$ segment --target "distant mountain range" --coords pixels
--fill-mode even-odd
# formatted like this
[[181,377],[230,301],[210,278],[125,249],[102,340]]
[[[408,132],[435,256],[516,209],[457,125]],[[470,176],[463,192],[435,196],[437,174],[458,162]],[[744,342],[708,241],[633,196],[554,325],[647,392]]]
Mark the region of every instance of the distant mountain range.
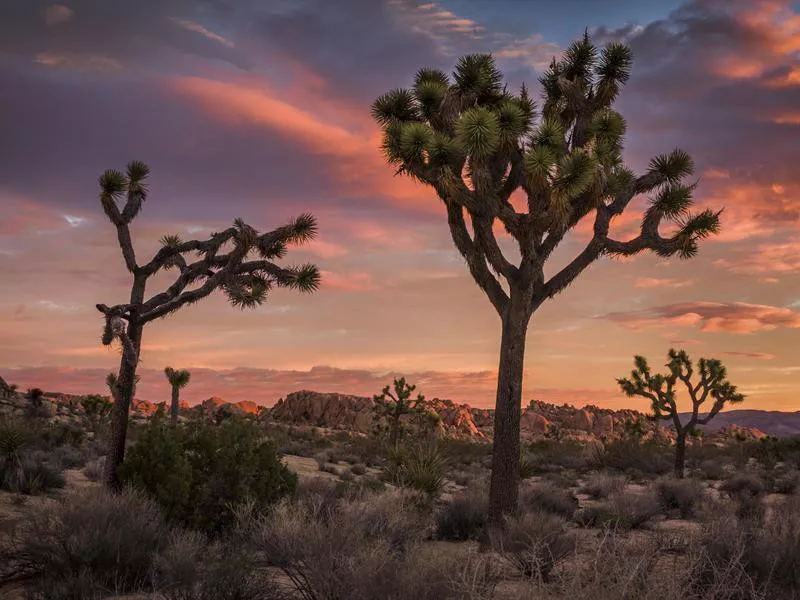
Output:
[[[699,428],[708,431],[717,431],[722,428],[728,428],[734,425],[741,427],[757,429],[768,435],[779,437],[794,436],[800,435],[800,411],[790,412],[755,410],[742,410],[724,411],[715,416],[709,424]],[[690,415],[682,414],[682,419]]]

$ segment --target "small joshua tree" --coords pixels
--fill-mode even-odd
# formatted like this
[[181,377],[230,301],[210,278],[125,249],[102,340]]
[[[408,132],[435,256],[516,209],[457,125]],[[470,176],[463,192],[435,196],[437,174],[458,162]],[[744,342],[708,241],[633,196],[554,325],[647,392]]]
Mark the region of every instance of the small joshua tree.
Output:
[[[217,290],[223,290],[232,306],[244,309],[262,305],[273,287],[286,287],[310,293],[319,287],[320,276],[316,266],[282,267],[272,261],[285,256],[289,245],[303,243],[313,238],[317,231],[316,220],[309,214],[304,214],[287,225],[262,234],[239,218],[230,228],[212,234],[208,239],[183,241],[176,234],[162,237],[162,246],[149,262],[139,264],[132,241],[130,227],[148,195],[146,181],[150,170],[143,162],[134,161],[128,164],[125,173],[109,169],[100,178],[100,199],[104,212],[115,228],[125,264],[133,279],[129,301],[112,306],[96,305],[106,321],[101,341],[107,346],[118,340],[122,348],[120,367],[112,388],[115,399],[112,415],[111,433],[104,477],[106,485],[112,489],[119,489],[117,470],[124,458],[128,419],[140,356],[143,329],[148,323],[171,314],[185,306],[199,301]],[[171,268],[177,271],[174,282],[164,290],[146,298],[146,286],[151,277]]]
[[171,425],[177,425],[179,413],[179,399],[180,389],[184,388],[190,382],[191,374],[187,369],[176,370],[170,367],[166,367],[164,372],[171,386],[172,390],[170,410]]
[[426,409],[424,395],[418,394],[414,400],[410,396],[417,386],[407,384],[405,378],[402,377],[393,381],[394,394],[389,385],[384,387],[381,394],[374,396],[374,410],[373,415],[376,431],[388,437],[390,449],[396,449],[405,431],[404,420],[416,418],[426,422],[429,413]]
[[[588,266],[603,256],[627,256],[650,250],[663,257],[691,258],[698,250],[700,240],[719,230],[719,213],[708,210],[692,214],[694,184],[684,181],[693,171],[693,160],[680,149],[652,158],[646,171],[636,176],[622,161],[625,120],[611,106],[631,74],[632,56],[630,48],[615,42],[598,51],[587,35],[569,47],[540,78],[543,94],[540,119],[524,85],[517,95],[507,89],[491,55],[475,54],[460,58],[452,79],[440,70],[425,68],[418,71],[411,89],[392,89],[373,102],[372,113],[384,130],[383,150],[396,171],[431,187],[445,206],[450,234],[478,286],[483,290],[502,321],[489,501],[489,519],[496,525],[516,509],[519,475],[521,400],[526,334],[532,314],[575,281]],[[545,265],[568,234],[585,219],[592,221],[592,239],[562,268],[546,278]],[[609,233],[611,221],[625,212],[635,197],[646,194],[651,195],[638,235],[626,240],[614,239]],[[511,262],[495,235],[498,226],[508,233],[519,261]],[[663,235],[662,225],[676,226],[673,232]]]
[[[635,367],[630,378],[621,378],[616,381],[628,397],[641,396],[651,400],[654,420],[671,419],[676,432],[675,477],[684,478],[686,438],[695,430],[697,425],[705,425],[715,417],[726,404],[742,402],[745,398],[727,379],[726,369],[719,360],[701,358],[698,363],[699,380],[695,384],[690,380],[694,374],[693,364],[684,350],[669,349],[667,364],[668,374],[653,374],[645,358],[637,355],[634,359]],[[680,387],[679,381],[685,386],[692,404],[692,409],[687,421],[682,424],[676,401],[676,387]],[[714,402],[705,416],[700,417],[700,409],[710,398]]]

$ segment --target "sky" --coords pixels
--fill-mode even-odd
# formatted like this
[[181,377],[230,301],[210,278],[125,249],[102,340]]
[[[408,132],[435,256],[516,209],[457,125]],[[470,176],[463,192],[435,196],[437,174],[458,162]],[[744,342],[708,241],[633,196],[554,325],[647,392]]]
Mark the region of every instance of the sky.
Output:
[[[394,175],[379,151],[380,132],[370,116],[371,101],[390,88],[408,86],[421,66],[451,71],[461,54],[492,51],[513,89],[525,81],[535,92],[540,71],[586,28],[598,43],[624,40],[634,52],[633,75],[615,106],[628,120],[625,160],[639,173],[654,155],[682,147],[697,163],[697,206],[724,209],[721,235],[703,244],[699,256],[689,261],[643,255],[623,260],[602,259],[533,316],[528,336],[523,400],[645,409],[647,403],[621,396],[614,380],[630,372],[634,353],[659,366],[672,346],[684,348],[694,357],[721,358],[752,408],[800,411],[800,4],[786,0],[440,0],[140,0],[136,2],[7,0],[0,7],[0,376],[18,385],[71,393],[103,392],[103,377],[119,363],[118,350],[100,345],[102,318],[93,305],[125,302],[131,285],[112,230],[98,202],[97,178],[104,170],[142,159],[151,166],[150,195],[132,230],[140,257],[156,252],[161,235],[205,236],[239,217],[265,232],[308,210],[317,217],[321,234],[310,246],[291,249],[288,263],[315,262],[323,272],[322,288],[311,296],[278,289],[261,309],[245,312],[227,305],[220,294],[146,327],[137,396],[158,402],[170,398],[163,367],[189,368],[194,376],[182,397],[191,403],[213,396],[268,404],[297,389],[371,395],[402,373],[424,394],[490,408],[494,401],[500,332],[499,319],[451,243],[441,204],[431,189]],[[590,228],[583,223],[558,250],[546,272],[553,273],[583,248]],[[648,200],[640,197],[615,228],[632,234]],[[166,276],[153,281],[151,293],[170,283]]]

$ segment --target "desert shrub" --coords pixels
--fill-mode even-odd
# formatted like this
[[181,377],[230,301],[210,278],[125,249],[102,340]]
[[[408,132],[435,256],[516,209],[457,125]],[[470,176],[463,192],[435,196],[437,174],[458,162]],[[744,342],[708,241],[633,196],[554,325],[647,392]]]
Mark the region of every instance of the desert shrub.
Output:
[[462,541],[479,539],[484,530],[486,516],[488,509],[488,497],[484,488],[474,488],[457,494],[436,512],[436,535],[439,540]]
[[572,488],[577,486],[581,477],[577,471],[569,470],[563,470],[561,471],[544,473],[542,477],[547,481],[558,487],[565,488]]
[[627,483],[626,477],[622,476],[617,476],[606,473],[594,473],[588,477],[580,489],[581,493],[587,494],[593,499],[603,499],[614,493],[623,491]]
[[30,443],[30,437],[28,428],[22,423],[14,419],[0,418],[0,468],[5,464],[9,464],[17,462],[23,449],[27,447]]
[[575,551],[575,537],[565,528],[565,521],[561,518],[545,512],[528,512],[516,517],[508,518],[503,528],[491,528],[488,532],[489,542],[492,548],[497,552],[515,569],[525,577],[546,582],[557,563]]
[[705,496],[705,489],[702,483],[696,480],[688,479],[677,479],[669,477],[660,479],[656,484],[655,488],[662,505],[667,509],[677,509],[680,513],[681,517],[685,519],[689,518],[694,515],[695,509]]
[[82,471],[85,476],[91,481],[95,482],[100,481],[103,475],[105,463],[105,456],[101,456],[87,462]]
[[54,505],[48,504],[31,506],[29,515],[20,529],[14,532],[10,557],[18,572],[37,577],[44,597],[55,599],[64,598],[90,598],[106,596],[109,590],[120,593],[144,589],[152,573],[154,555],[162,549],[167,536],[167,529],[160,511],[155,503],[138,493],[129,490],[117,495],[98,489],[83,493],[69,495]]
[[219,533],[234,524],[234,506],[247,502],[264,509],[293,491],[298,479],[280,460],[271,442],[262,439],[256,426],[250,422],[232,418],[219,425],[199,424],[186,428],[172,428],[157,420],[141,433],[138,441],[128,453],[119,473],[123,481],[147,492],[162,506],[168,518],[211,533]]
[[520,479],[523,480],[530,478],[540,472],[540,464],[534,455],[523,451],[520,458]]
[[659,537],[632,538],[609,528],[598,540],[597,546],[590,552],[585,553],[570,569],[563,569],[554,585],[560,593],[559,598],[573,598],[581,600],[710,600],[734,600],[725,596],[710,595],[695,595],[693,565],[680,561],[663,561],[664,543]]
[[72,446],[60,446],[53,451],[54,457],[63,468],[68,469],[72,469],[84,466],[87,461],[87,453],[79,448]]
[[178,530],[171,533],[165,548],[155,557],[155,581],[160,593],[166,600],[280,600],[273,583],[263,571],[257,570],[247,548],[237,538],[210,543],[199,532]]
[[732,598],[752,598],[754,589],[765,598],[795,598],[800,590],[800,499],[794,496],[777,508],[773,518],[765,520],[736,516],[733,512],[720,510],[704,523],[695,551],[698,557],[698,579],[706,585],[717,578],[722,565],[729,570],[737,569],[739,579],[730,585],[737,594]]
[[578,500],[569,489],[560,488],[551,483],[541,483],[524,487],[520,490],[519,503],[524,510],[543,511],[563,517],[567,519],[571,519],[578,507]]
[[588,526],[600,526],[626,530],[641,528],[664,509],[655,495],[651,492],[639,493],[616,492],[607,499],[595,506],[585,508],[578,512],[577,519],[580,524]]
[[761,495],[764,491],[764,484],[758,475],[754,473],[738,472],[723,482],[718,488],[732,497],[741,495],[754,496]]
[[342,481],[346,482],[350,482],[354,480],[355,476],[349,468],[343,470],[339,473],[339,477]]
[[447,457],[449,464],[464,466],[481,465],[486,459],[491,457],[492,448],[490,443],[475,441],[469,439],[449,438],[444,438],[438,441],[442,453]]
[[536,473],[540,474],[567,469],[582,471],[588,468],[592,461],[590,455],[582,444],[569,440],[562,441],[550,440],[541,440],[527,445],[525,452],[528,456],[531,463],[530,467]]
[[445,482],[446,459],[436,443],[424,443],[406,446],[402,446],[390,452],[389,463],[384,470],[384,476],[392,483],[424,492],[431,497],[436,497],[440,494]]
[[800,473],[796,470],[775,473],[772,477],[770,484],[770,489],[773,493],[791,495],[795,493],[800,486]]
[[271,565],[280,569],[303,598],[369,600],[376,598],[402,599],[465,598],[469,596],[456,592],[453,577],[463,557],[457,554],[450,558],[426,550],[421,544],[426,528],[426,522],[404,492],[394,492],[350,502],[340,502],[332,512],[308,503],[281,503],[269,514],[255,517],[248,525],[255,549]]
[[3,486],[10,491],[30,495],[64,487],[66,482],[61,465],[56,461],[40,453],[33,453],[23,457],[17,467],[5,473]]
[[39,446],[48,449],[54,449],[63,446],[67,446],[78,447],[86,440],[86,432],[80,425],[69,423],[57,422],[37,428],[37,442]]
[[597,453],[596,460],[599,467],[613,469],[627,473],[632,473],[649,476],[666,474],[673,469],[674,455],[674,449],[663,443],[652,440],[641,442],[629,439],[622,439],[609,442]]
[[726,474],[724,464],[717,459],[709,459],[699,462],[699,468],[700,474],[707,479],[712,480],[720,480],[724,478]]
[[362,463],[357,462],[350,467],[350,470],[354,475],[361,476],[365,475],[367,471],[367,466]]

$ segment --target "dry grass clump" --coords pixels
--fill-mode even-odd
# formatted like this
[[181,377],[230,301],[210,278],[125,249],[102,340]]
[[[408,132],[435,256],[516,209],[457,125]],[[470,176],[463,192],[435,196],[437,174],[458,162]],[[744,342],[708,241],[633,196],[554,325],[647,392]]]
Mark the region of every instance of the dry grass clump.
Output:
[[476,540],[480,538],[484,530],[488,505],[488,496],[485,488],[475,487],[456,495],[436,512],[435,522],[437,538],[442,540],[459,541]]
[[568,519],[572,518],[579,505],[577,498],[569,490],[549,482],[544,482],[523,487],[520,491],[519,502],[521,508],[532,511],[541,510]]
[[624,476],[614,475],[607,473],[600,472],[591,474],[580,488],[581,493],[587,494],[591,498],[596,500],[608,498],[611,494],[622,492],[627,484],[627,478]]
[[563,569],[554,583],[557,593],[552,596],[561,599],[586,600],[685,600],[695,599],[712,600],[713,596],[692,596],[692,569],[683,562],[670,558],[665,559],[663,539],[653,536],[632,539],[614,529],[606,529],[598,539],[596,546],[568,569]]
[[624,530],[641,528],[663,511],[663,507],[655,493],[649,491],[642,493],[635,493],[617,492],[612,494],[604,501],[596,505],[585,508],[578,512],[576,518],[579,523],[586,526],[598,526],[618,528]]
[[524,513],[516,517],[508,518],[503,528],[492,528],[488,530],[488,537],[491,547],[521,575],[536,582],[548,582],[554,568],[561,560],[574,553],[576,546],[575,536],[566,529],[566,521],[562,518],[543,511]]
[[345,598],[356,600],[371,600],[377,598],[423,600],[445,598],[489,598],[493,587],[491,570],[475,557],[466,562],[463,551],[450,556],[423,549],[421,543],[427,532],[427,517],[418,511],[413,498],[402,492],[393,492],[337,504],[333,507],[320,505],[313,502],[281,503],[269,515],[252,518],[247,525],[253,545],[268,564],[281,570],[289,581],[292,592],[305,599],[330,600]]
[[740,512],[733,507],[719,507],[704,523],[702,534],[698,538],[696,552],[699,556],[698,579],[705,584],[724,578],[729,589],[739,592],[731,598],[756,598],[793,599],[800,596],[800,497],[794,496],[789,498],[776,508],[771,518],[767,519],[740,516]]
[[655,488],[663,507],[669,510],[674,509],[678,510],[682,518],[687,519],[694,516],[696,509],[706,496],[706,491],[704,485],[699,481],[691,479],[677,479],[669,477],[661,479],[656,483]]
[[111,591],[119,593],[143,589],[151,580],[154,555],[163,548],[168,536],[168,529],[156,504],[142,495],[131,491],[115,495],[99,489],[78,494],[72,494],[54,504],[43,504],[31,507],[24,524],[14,535],[7,559],[18,575],[38,577],[40,591],[48,598],[92,598],[101,593]]

